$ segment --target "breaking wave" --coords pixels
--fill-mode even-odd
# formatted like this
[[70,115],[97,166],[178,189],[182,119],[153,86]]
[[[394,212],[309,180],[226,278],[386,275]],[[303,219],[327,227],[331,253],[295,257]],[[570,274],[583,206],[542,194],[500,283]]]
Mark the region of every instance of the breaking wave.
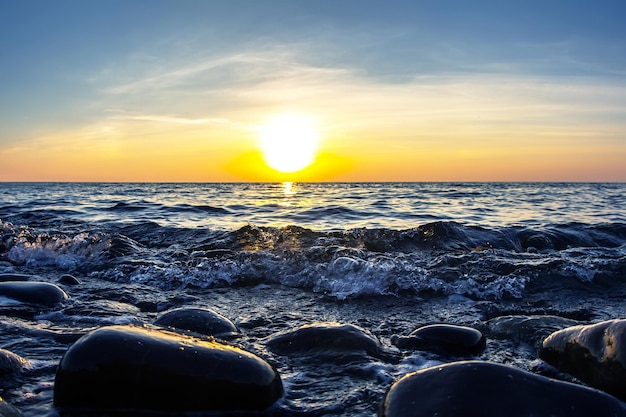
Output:
[[557,288],[590,285],[619,285],[626,277],[626,223],[588,225],[575,223],[549,226],[541,229],[516,226],[490,228],[438,221],[405,230],[356,228],[343,231],[317,231],[297,226],[276,227],[247,225],[233,231],[217,231],[204,228],[174,228],[146,222],[118,227],[114,230],[84,231],[71,234],[51,231],[43,232],[5,222],[0,227],[0,260],[33,268],[51,266],[87,277],[124,282],[135,282],[162,288],[242,286],[270,283],[305,289],[337,299],[379,296],[461,295],[474,299],[524,298],[525,294]]

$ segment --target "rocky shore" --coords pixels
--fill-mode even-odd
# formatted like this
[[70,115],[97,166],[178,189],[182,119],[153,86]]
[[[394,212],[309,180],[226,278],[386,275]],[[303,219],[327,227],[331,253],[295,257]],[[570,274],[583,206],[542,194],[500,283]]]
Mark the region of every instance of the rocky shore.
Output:
[[[371,359],[393,368],[417,351],[435,355],[437,364],[406,373],[382,388],[383,395],[372,399],[380,417],[403,417],[475,415],[488,416],[626,416],[626,371],[624,347],[626,343],[626,320],[617,319],[584,325],[576,324],[576,320],[550,315],[501,315],[473,327],[450,323],[434,323],[387,335],[384,342],[375,332],[357,324],[319,321],[268,334],[253,343],[247,340],[247,332],[263,323],[230,319],[215,309],[183,305],[156,313],[151,323],[101,325],[77,334],[48,330],[68,346],[55,368],[53,407],[60,416],[86,415],[101,416],[133,414],[158,415],[191,412],[209,415],[289,415],[282,406],[293,382],[284,383],[285,374],[291,372],[284,362],[294,358],[319,366],[330,364],[355,370],[361,366],[366,369]],[[56,284],[25,275],[0,274],[0,297],[11,302],[5,304],[3,314],[24,317],[69,307],[72,288],[80,288],[81,282],[65,276]],[[490,350],[490,338],[526,339],[527,344],[537,346],[538,358],[533,372],[482,358]],[[3,348],[0,352],[0,379],[29,372],[29,360]],[[15,407],[3,400],[0,404],[0,417],[15,417],[23,414]]]

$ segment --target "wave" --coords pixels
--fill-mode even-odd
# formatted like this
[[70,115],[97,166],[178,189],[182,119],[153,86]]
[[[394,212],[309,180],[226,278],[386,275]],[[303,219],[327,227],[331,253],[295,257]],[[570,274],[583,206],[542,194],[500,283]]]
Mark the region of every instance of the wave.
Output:
[[5,222],[0,227],[0,261],[8,262],[21,271],[48,266],[94,278],[139,283],[165,288],[239,286],[269,283],[301,288],[338,299],[377,296],[459,295],[479,300],[486,299],[520,298],[549,289],[564,288],[587,288],[594,285],[599,289],[623,284],[626,279],[626,223],[612,223],[593,225],[571,223],[538,229],[519,227],[490,228],[438,221],[405,230],[359,228],[342,231],[318,231],[294,225],[280,228],[250,225],[231,231],[218,231],[205,228],[184,228],[164,227],[152,222],[142,222],[106,230],[75,233],[43,232]]
[[169,212],[194,212],[202,214],[231,214],[230,210],[224,208],[208,205],[200,205],[180,204],[170,206],[164,206],[160,208],[163,210]]
[[151,208],[156,205],[151,203],[143,202],[132,203],[126,202],[118,202],[113,205],[107,208],[106,210],[117,212],[130,212],[146,210]]

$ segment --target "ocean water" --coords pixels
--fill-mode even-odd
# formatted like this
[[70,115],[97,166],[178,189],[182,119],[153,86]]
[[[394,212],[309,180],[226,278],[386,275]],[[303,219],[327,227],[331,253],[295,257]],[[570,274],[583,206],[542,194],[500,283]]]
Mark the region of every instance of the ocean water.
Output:
[[[30,362],[21,374],[0,377],[0,395],[29,416],[57,416],[52,404],[56,365],[75,337],[98,327],[113,324],[151,324],[159,313],[180,306],[210,307],[233,320],[243,332],[236,342],[270,361],[282,374],[286,395],[269,413],[273,415],[328,415],[373,416],[388,385],[407,372],[453,360],[431,352],[398,350],[390,343],[394,335],[405,335],[423,324],[446,323],[473,326],[487,335],[487,350],[477,357],[538,372],[547,372],[535,351],[542,338],[566,323],[587,323],[626,316],[626,183],[248,183],[190,184],[0,183],[0,272],[36,275],[37,279],[54,283],[65,273],[81,279],[81,285],[63,287],[72,298],[58,308],[34,310],[7,299],[0,300],[0,347],[21,355]],[[377,336],[396,361],[367,357],[340,366],[327,357],[273,354],[265,344],[272,334],[314,322],[337,322],[357,325]],[[540,323],[531,329],[513,324],[532,317]]]

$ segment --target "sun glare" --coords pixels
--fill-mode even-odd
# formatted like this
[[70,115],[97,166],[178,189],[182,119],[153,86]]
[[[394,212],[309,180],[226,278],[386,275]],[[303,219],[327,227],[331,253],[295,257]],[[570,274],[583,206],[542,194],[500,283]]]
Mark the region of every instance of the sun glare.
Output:
[[318,150],[319,134],[306,117],[291,115],[286,115],[275,118],[265,125],[259,128],[260,148],[265,161],[271,168],[284,173],[291,173],[299,171],[311,165],[314,161]]

